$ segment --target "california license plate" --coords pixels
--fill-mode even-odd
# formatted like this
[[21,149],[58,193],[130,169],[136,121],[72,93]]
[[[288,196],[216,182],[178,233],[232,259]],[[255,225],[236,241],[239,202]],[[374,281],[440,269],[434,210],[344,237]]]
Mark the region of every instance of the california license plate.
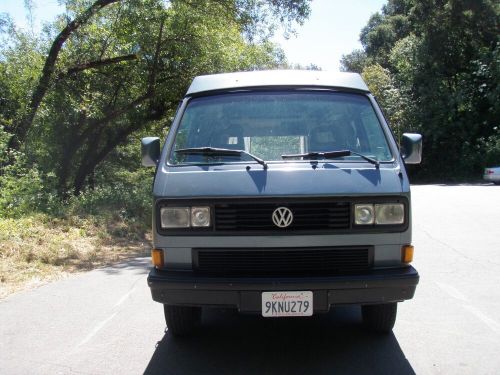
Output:
[[262,292],[262,315],[265,317],[281,317],[304,316],[312,316],[313,312],[313,295],[312,291],[282,291],[278,292]]

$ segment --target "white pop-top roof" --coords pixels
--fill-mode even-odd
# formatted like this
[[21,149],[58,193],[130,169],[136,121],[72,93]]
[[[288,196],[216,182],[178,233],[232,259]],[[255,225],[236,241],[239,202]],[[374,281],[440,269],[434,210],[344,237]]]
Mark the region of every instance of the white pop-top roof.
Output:
[[246,88],[277,87],[326,87],[359,90],[369,92],[369,89],[359,74],[355,73],[316,71],[292,70],[270,70],[266,71],[260,71],[229,73],[199,76],[194,79],[186,95],[190,95],[209,91]]

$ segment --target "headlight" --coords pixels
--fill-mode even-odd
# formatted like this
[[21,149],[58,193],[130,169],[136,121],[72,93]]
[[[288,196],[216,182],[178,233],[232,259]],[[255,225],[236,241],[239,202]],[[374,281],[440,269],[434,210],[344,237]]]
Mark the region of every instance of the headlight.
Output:
[[369,225],[374,223],[374,206],[371,204],[359,204],[355,205],[355,224],[360,225]]
[[161,222],[161,226],[164,228],[186,228],[190,226],[190,207],[162,207],[160,210]]
[[375,223],[383,225],[396,225],[404,223],[404,205],[399,203],[397,204],[375,204]]
[[191,210],[191,225],[194,227],[206,227],[210,226],[210,208],[208,207],[192,207]]
[[404,204],[400,203],[386,203],[382,204],[356,204],[354,211],[354,221],[355,225],[398,225],[403,224],[405,219]]
[[161,227],[166,229],[175,228],[206,227],[210,227],[211,223],[210,207],[160,207],[160,215]]

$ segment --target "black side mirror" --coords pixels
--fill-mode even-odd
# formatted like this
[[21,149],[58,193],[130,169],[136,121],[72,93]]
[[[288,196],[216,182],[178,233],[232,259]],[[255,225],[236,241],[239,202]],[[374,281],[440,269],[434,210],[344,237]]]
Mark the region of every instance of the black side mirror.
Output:
[[421,163],[422,157],[422,135],[414,133],[404,133],[402,137],[401,153],[404,160],[406,164],[417,164]]
[[146,137],[141,139],[141,145],[142,165],[148,167],[154,167],[157,165],[160,155],[160,141],[158,137]]

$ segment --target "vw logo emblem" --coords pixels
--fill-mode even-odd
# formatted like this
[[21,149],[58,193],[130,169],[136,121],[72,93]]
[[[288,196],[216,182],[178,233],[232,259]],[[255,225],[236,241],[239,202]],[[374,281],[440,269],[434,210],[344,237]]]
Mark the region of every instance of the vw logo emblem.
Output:
[[291,225],[291,224],[293,220],[293,214],[291,210],[289,208],[285,207],[279,207],[273,211],[272,218],[273,223],[277,226],[281,228],[285,228]]

